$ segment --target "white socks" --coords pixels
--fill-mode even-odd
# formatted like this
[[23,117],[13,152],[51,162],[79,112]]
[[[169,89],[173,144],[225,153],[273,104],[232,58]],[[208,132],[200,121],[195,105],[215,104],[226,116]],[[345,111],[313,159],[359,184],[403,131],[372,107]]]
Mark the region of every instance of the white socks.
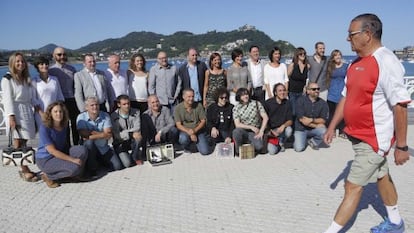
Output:
[[394,206],[385,206],[388,214],[389,221],[394,224],[400,224],[402,219],[399,213],[398,206],[396,205]]
[[344,227],[338,224],[334,221],[333,221],[330,226],[324,233],[336,233],[340,231],[340,230]]

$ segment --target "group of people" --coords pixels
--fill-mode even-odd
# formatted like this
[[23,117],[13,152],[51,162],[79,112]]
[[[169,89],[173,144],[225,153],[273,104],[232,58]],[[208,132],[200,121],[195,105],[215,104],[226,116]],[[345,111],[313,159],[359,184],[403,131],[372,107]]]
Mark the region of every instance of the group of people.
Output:
[[[58,187],[60,179],[70,177],[80,180],[84,175],[95,176],[101,165],[112,170],[143,164],[146,146],[169,142],[190,152],[199,152],[203,155],[212,154],[216,142],[234,143],[236,156],[240,153],[239,146],[248,143],[253,145],[257,153],[266,149],[270,155],[286,150],[284,146],[287,139],[294,137],[293,149],[298,152],[304,151],[307,145],[316,150],[324,143],[329,144],[336,135],[335,130],[339,130],[339,136],[351,140],[356,154],[345,187],[345,196],[332,224],[326,232],[339,232],[355,212],[364,186],[369,182],[378,181],[378,187],[387,209],[389,217],[380,225],[373,228],[370,232],[392,232],[385,229],[404,229],[404,223],[398,213],[396,192],[388,172],[386,156],[395,137],[396,141],[395,160],[398,166],[409,160],[406,141],[406,107],[410,99],[403,84],[403,69],[393,54],[381,45],[382,23],[375,15],[365,14],[354,18],[351,22],[347,39],[359,57],[349,66],[343,62],[340,50],[333,50],[329,58],[324,55],[325,47],[324,42],[316,42],[313,56],[307,56],[304,48],[296,48],[292,63],[288,65],[281,63],[282,50],[275,46],[268,54],[269,62],[260,59],[259,46],[250,46],[248,60],[244,63],[242,50],[234,49],[231,54],[233,62],[227,70],[223,69],[221,56],[217,53],[211,53],[208,66],[197,59],[198,55],[196,48],[189,48],[186,63],[178,68],[168,63],[167,54],[162,51],[158,53],[157,62],[147,73],[145,57],[136,53],[130,58],[128,70],[120,70],[120,56],[113,54],[108,59],[108,69],[104,71],[97,70],[94,56],[90,53],[84,56],[84,68],[78,72],[68,64],[65,50],[59,46],[53,53],[55,64],[49,67],[49,61],[41,56],[33,63],[39,74],[31,80],[27,63],[22,53],[14,53],[9,60],[9,71],[1,81],[8,133],[13,135],[13,146],[18,149],[39,132],[39,146],[36,154],[37,164],[41,171],[41,177],[49,187]],[[18,173],[25,181],[37,181],[37,176],[26,166]],[[112,138],[112,148],[107,141]]]

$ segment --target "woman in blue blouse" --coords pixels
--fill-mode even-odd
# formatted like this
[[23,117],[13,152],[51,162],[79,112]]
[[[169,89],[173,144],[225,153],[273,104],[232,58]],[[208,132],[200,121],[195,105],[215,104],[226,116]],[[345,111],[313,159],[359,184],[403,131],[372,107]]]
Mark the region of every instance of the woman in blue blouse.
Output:
[[69,149],[66,138],[66,132],[68,124],[68,112],[63,102],[54,102],[48,106],[43,117],[43,123],[39,128],[39,145],[36,157],[37,165],[42,172],[41,178],[46,183],[48,187],[53,188],[60,186],[57,180],[64,178],[79,176],[83,170],[84,164],[87,158],[87,151],[85,147],[81,146],[74,146]]
[[[328,90],[327,102],[329,107],[329,119],[327,124],[328,126],[335,112],[336,107],[342,97],[341,93],[345,85],[344,81],[346,74],[348,64],[344,63],[342,59],[342,54],[340,50],[335,49],[332,52],[328,61],[327,76],[327,80],[326,78]],[[339,137],[343,138],[347,138],[346,134],[343,132],[344,124],[343,119],[337,127],[339,131]]]

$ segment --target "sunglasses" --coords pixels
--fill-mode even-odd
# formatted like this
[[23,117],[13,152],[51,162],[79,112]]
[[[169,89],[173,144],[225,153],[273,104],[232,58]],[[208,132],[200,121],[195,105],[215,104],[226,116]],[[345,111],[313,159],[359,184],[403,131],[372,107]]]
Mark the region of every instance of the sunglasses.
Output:
[[60,56],[66,56],[66,54],[64,53],[58,53],[55,55]]
[[218,97],[221,99],[223,100],[228,98],[226,97],[228,96],[220,96],[222,97]]
[[319,86],[318,88],[309,88],[309,90],[315,91],[319,91],[320,90]]

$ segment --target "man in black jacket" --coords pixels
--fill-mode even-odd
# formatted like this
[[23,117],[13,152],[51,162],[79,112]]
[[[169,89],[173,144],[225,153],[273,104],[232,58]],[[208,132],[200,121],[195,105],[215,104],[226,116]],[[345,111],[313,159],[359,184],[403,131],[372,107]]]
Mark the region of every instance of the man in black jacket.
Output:
[[[194,90],[194,102],[198,102],[202,103],[205,75],[207,68],[206,63],[197,60],[198,54],[196,48],[190,48],[188,51],[187,62],[180,67],[178,71],[178,75],[182,82],[182,86],[181,90],[190,88]],[[181,97],[183,95],[180,95],[180,99]]]

